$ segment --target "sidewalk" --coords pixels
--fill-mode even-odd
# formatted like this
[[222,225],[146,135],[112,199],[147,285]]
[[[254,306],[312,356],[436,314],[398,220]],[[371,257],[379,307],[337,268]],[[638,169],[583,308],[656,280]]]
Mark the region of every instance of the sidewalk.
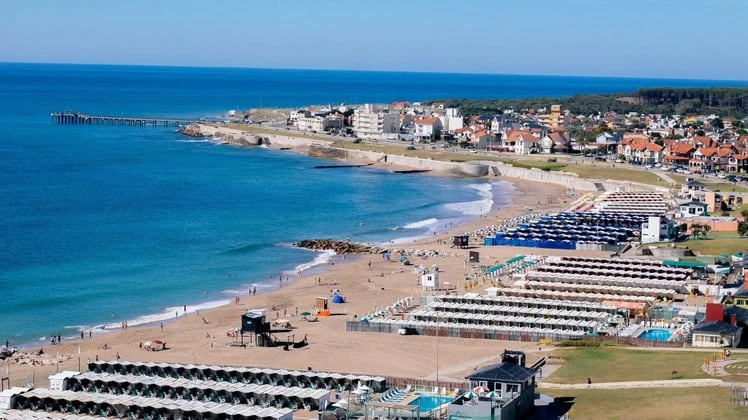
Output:
[[560,384],[544,382],[537,383],[540,389],[614,389],[639,388],[670,387],[707,387],[730,385],[725,383],[720,379],[708,379],[667,380],[647,381],[613,382],[603,383],[593,383],[589,385],[585,383],[577,384]]
[[726,360],[719,359],[715,362],[710,362],[710,365],[703,364],[701,365],[703,371],[713,376],[726,376],[731,374],[724,370],[726,366],[735,363],[748,362],[748,359],[742,358],[730,358]]
[[725,382],[718,377],[731,375],[725,371],[725,366],[735,363],[748,362],[748,359],[742,358],[734,358],[736,359],[718,360],[707,365],[701,365],[703,371],[710,375],[715,376],[715,378],[694,379],[682,379],[641,381],[594,383],[590,385],[585,383],[569,384],[561,384],[546,382],[542,380],[538,381],[538,388],[555,389],[615,389],[638,388],[669,387],[694,387],[717,386],[731,386],[731,383]]

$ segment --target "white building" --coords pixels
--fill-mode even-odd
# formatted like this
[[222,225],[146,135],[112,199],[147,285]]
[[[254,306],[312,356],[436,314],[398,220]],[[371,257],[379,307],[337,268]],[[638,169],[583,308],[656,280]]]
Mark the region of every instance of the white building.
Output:
[[665,240],[670,240],[673,236],[675,227],[673,223],[667,219],[659,216],[650,216],[647,223],[643,223],[641,230],[641,243],[644,244],[658,242]]
[[297,126],[299,130],[304,131],[323,132],[335,128],[341,128],[343,125],[343,120],[341,116],[335,115],[329,115],[325,117],[313,116],[315,117],[303,117],[297,118]]
[[445,115],[440,115],[439,118],[442,124],[443,130],[449,133],[453,133],[464,126],[464,122],[460,112],[460,108],[445,108]]
[[353,130],[356,136],[360,138],[381,138],[388,134],[398,133],[400,124],[400,115],[396,113],[391,113],[385,110],[380,110],[375,105],[367,104],[353,111]]
[[417,139],[425,141],[435,140],[441,136],[442,126],[442,121],[436,117],[429,117],[416,120],[415,123],[415,130],[414,134]]

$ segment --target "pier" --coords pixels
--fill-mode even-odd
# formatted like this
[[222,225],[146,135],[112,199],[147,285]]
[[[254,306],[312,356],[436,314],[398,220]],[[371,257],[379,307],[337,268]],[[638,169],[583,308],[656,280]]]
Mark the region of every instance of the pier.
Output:
[[76,112],[53,112],[51,115],[53,122],[57,124],[72,124],[95,125],[129,126],[178,127],[198,122],[198,119],[163,118],[147,117],[106,116],[92,115]]

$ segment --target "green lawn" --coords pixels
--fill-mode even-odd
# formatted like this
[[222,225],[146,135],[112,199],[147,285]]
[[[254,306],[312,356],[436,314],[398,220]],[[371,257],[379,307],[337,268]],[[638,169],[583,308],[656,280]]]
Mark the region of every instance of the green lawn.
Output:
[[665,182],[654,173],[649,171],[634,169],[630,169],[618,166],[614,167],[605,165],[598,165],[594,166],[588,165],[569,165],[561,170],[574,173],[584,178],[594,178],[609,179],[623,181],[629,181],[667,187],[674,187]]
[[748,188],[742,186],[727,182],[714,182],[712,183],[708,182],[704,182],[704,185],[711,190],[715,191],[726,192],[748,192]]
[[725,367],[725,370],[729,373],[735,375],[739,377],[743,377],[745,381],[748,381],[748,362],[738,362],[736,363],[730,364]]
[[584,383],[588,377],[595,382],[609,382],[663,380],[672,379],[672,371],[678,371],[677,379],[690,379],[707,378],[711,377],[701,370],[705,357],[714,352],[693,352],[632,350],[620,348],[600,347],[598,348],[579,348],[555,350],[551,356],[565,359],[563,365],[549,377],[548,381],[556,383]]
[[697,388],[657,388],[598,390],[594,389],[574,390],[549,390],[543,389],[539,392],[555,397],[567,397],[574,403],[568,413],[569,417],[574,420],[597,419],[717,419],[723,420],[748,418],[748,406],[740,406],[730,403],[730,387],[699,387]]
[[724,254],[731,254],[737,252],[743,252],[748,246],[748,238],[742,238],[737,236],[737,232],[710,232],[706,238],[696,239],[690,239],[682,244],[699,253],[703,255],[718,256]]

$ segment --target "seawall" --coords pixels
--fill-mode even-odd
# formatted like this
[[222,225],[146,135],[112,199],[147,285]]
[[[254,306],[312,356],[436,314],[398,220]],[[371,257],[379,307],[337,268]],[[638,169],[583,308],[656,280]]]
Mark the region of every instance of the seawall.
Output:
[[403,167],[449,175],[478,177],[491,176],[498,176],[559,185],[578,191],[598,191],[601,187],[608,191],[624,185],[628,190],[653,189],[650,186],[604,180],[597,182],[582,178],[572,173],[544,171],[536,168],[519,168],[502,162],[488,161],[451,162],[378,152],[334,147],[331,142],[287,135],[283,132],[255,134],[249,131],[205,124],[198,124],[191,127],[193,135],[219,137],[228,144],[246,146],[260,144],[259,138],[264,139],[264,143],[274,148],[290,148],[300,152],[335,159],[355,161],[365,163],[375,163],[381,166]]

